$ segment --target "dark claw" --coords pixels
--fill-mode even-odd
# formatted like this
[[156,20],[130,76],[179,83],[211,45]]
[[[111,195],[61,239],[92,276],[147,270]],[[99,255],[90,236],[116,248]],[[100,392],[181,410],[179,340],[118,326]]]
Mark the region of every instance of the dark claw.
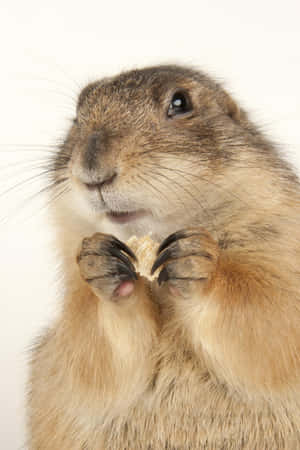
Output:
[[157,251],[157,255],[158,254],[167,247],[174,242],[179,239],[186,237],[186,233],[184,230],[180,230],[170,235],[162,242]]
[[118,262],[116,266],[117,270],[117,274],[119,275],[122,280],[126,280],[133,279],[137,280],[138,278],[136,272],[126,265],[121,262]]
[[172,250],[168,248],[163,252],[160,255],[156,260],[153,265],[151,269],[151,275],[153,275],[153,274],[157,268],[161,265],[172,256],[173,250]]
[[136,261],[137,261],[137,259],[135,255],[129,247],[118,239],[116,237],[112,236],[110,241],[109,241],[112,246],[126,253],[130,256]]
[[160,285],[164,282],[168,281],[169,280],[169,276],[168,272],[166,268],[163,268],[159,275],[158,280],[157,280],[159,285]]
[[110,247],[109,250],[110,254],[114,256],[123,262],[134,272],[135,272],[135,268],[134,266],[128,257],[125,255],[118,249],[114,247]]

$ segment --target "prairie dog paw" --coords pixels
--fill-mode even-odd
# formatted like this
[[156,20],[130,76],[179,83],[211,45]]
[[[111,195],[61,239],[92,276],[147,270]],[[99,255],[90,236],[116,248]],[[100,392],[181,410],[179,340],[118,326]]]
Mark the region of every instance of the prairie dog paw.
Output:
[[119,297],[125,297],[129,295],[133,292],[135,282],[138,278],[134,265],[132,261],[136,261],[136,256],[128,246],[111,235],[101,233],[97,233],[90,237],[83,239],[81,248],[77,258],[80,271],[82,277],[87,282],[98,297],[115,300]]
[[188,297],[193,289],[201,288],[205,286],[215,272],[219,255],[219,251],[218,244],[206,230],[195,228],[190,228],[173,233],[164,240],[159,247],[157,253],[157,257],[151,269],[152,274],[159,268],[161,268],[158,278],[158,284],[168,283],[172,293]]

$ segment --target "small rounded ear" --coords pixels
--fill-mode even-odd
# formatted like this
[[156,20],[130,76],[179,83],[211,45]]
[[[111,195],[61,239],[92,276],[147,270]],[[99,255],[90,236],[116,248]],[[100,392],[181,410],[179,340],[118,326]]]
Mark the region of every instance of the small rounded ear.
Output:
[[241,114],[240,108],[230,95],[226,92],[223,92],[222,99],[222,105],[225,110],[226,114],[234,120],[239,121]]

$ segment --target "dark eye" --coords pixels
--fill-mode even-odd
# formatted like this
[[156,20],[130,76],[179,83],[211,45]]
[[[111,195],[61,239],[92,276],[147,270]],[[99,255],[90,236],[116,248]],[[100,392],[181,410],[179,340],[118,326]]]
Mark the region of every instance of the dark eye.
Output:
[[174,94],[172,98],[171,102],[168,108],[167,115],[168,117],[172,117],[176,115],[183,114],[187,112],[191,111],[192,108],[190,100],[186,93],[182,92],[179,91]]

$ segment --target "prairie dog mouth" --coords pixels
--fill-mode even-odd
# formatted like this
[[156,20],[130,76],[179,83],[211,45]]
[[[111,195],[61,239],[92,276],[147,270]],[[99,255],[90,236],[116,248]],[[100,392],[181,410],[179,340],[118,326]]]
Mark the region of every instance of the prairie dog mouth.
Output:
[[105,213],[107,217],[111,222],[121,224],[130,222],[138,219],[148,214],[146,210],[140,209],[142,210],[132,211],[123,212],[111,211]]

